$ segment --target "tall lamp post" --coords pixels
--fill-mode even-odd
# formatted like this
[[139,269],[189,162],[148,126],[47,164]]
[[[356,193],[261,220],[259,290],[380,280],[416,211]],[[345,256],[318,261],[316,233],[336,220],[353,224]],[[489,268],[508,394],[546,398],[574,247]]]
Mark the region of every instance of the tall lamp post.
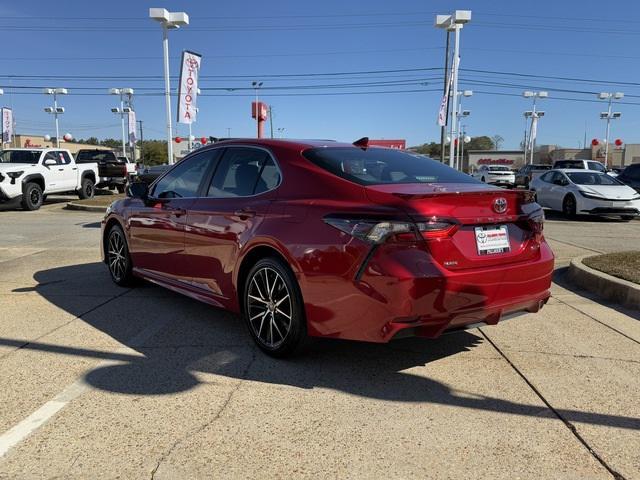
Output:
[[[531,126],[528,144],[525,144],[525,163],[533,164],[533,157],[535,144],[537,133],[537,129],[538,119],[544,116],[545,112],[537,111],[536,106],[536,99],[548,98],[548,92],[544,91],[540,91],[536,92],[532,91],[523,91],[523,97],[528,98],[533,98],[533,106],[532,111],[526,111],[524,114],[526,118],[531,118]],[[527,153],[530,153],[530,161],[527,162]],[[529,147],[530,152],[527,152],[527,147]]]
[[47,95],[53,95],[54,101],[53,107],[45,107],[44,110],[47,113],[53,114],[55,119],[56,141],[56,148],[60,148],[59,135],[59,123],[58,116],[64,113],[65,111],[64,107],[59,107],[57,101],[57,95],[64,95],[68,94],[68,90],[65,88],[47,88],[42,92]]
[[161,23],[163,35],[164,76],[165,86],[166,125],[167,131],[168,164],[173,164],[173,144],[170,88],[168,32],[171,29],[176,29],[181,26],[189,24],[189,16],[184,12],[170,12],[163,8],[149,8],[149,17]]
[[[462,108],[462,97],[470,97],[474,94],[472,90],[465,90],[456,93],[459,98],[458,105],[458,109],[455,113],[456,119],[456,123],[460,126],[460,119],[471,114],[469,110],[463,111]],[[454,138],[458,139],[457,141],[456,150],[456,154],[457,160],[453,167],[460,170],[462,167],[462,160],[460,157],[460,141],[459,139],[461,135],[460,128],[458,127],[457,136]]]
[[[464,167],[463,163],[464,159],[463,157],[464,149],[463,145],[466,134],[464,130],[465,125],[461,125],[459,129],[456,148],[457,150],[456,154],[457,158],[457,169],[462,171]],[[458,122],[460,122],[462,118],[466,118],[472,113],[468,110],[461,110],[458,116]]]
[[604,163],[606,167],[609,167],[608,163],[609,163],[608,157],[609,149],[610,127],[610,121],[613,119],[617,119],[621,117],[621,112],[612,112],[612,104],[614,99],[618,100],[624,98],[624,93],[620,92],[611,93],[603,92],[598,95],[599,99],[608,101],[608,108],[607,112],[600,112],[600,118],[606,120],[605,150],[605,161]]
[[[126,157],[126,139],[127,137],[125,125],[125,117],[132,111],[131,102],[131,98],[134,92],[134,90],[130,88],[109,88],[109,94],[114,95],[118,95],[120,98],[120,106],[117,108],[111,108],[111,111],[121,117],[122,143],[122,155]],[[128,106],[125,108],[125,95],[128,95]]]
[[[467,10],[457,10],[451,15],[437,15],[435,23],[436,27],[445,29],[454,32],[454,44],[451,93],[452,101],[452,120],[450,130],[450,137],[452,140],[457,138],[457,132],[458,128],[456,115],[457,109],[457,95],[454,93],[458,92],[458,76],[460,55],[459,51],[460,37],[460,31],[464,24],[468,23],[471,19],[471,11]],[[456,166],[456,155],[455,148],[450,146],[449,166]]]

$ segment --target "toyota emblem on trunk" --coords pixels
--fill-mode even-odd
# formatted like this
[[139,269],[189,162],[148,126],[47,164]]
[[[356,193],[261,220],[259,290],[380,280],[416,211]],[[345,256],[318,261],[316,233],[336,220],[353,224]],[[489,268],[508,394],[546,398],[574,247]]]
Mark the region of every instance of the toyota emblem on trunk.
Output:
[[493,204],[493,208],[496,213],[505,213],[507,209],[507,201],[504,197],[500,197],[495,199]]

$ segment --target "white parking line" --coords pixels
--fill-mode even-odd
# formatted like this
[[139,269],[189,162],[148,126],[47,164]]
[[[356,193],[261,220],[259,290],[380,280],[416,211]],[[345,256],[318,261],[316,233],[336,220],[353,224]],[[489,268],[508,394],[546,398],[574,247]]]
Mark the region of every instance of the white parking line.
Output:
[[[0,437],[0,458],[7,454],[11,449],[25,439],[35,431],[44,425],[70,402],[91,389],[92,387],[85,382],[83,378],[79,378],[72,383],[26,418],[5,432]],[[120,348],[114,352],[119,354],[135,352],[134,347],[142,344],[165,327],[170,319],[164,319],[153,324],[143,330],[126,343],[130,346]],[[106,360],[93,367],[96,369],[121,363],[117,360]]]

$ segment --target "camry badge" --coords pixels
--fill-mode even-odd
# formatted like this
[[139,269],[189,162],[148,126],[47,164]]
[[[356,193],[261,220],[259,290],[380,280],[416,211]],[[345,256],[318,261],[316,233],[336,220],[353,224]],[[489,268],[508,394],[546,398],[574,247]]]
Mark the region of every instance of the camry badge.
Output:
[[507,200],[503,197],[499,197],[494,200],[493,204],[493,208],[496,213],[505,213],[507,209]]

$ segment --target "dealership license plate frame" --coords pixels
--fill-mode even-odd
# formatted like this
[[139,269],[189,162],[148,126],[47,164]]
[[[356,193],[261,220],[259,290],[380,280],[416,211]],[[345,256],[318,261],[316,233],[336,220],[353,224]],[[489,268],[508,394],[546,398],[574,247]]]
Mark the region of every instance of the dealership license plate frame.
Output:
[[487,226],[475,227],[474,231],[477,251],[478,255],[482,256],[497,255],[511,252],[508,228],[508,225],[494,225],[492,226]]

